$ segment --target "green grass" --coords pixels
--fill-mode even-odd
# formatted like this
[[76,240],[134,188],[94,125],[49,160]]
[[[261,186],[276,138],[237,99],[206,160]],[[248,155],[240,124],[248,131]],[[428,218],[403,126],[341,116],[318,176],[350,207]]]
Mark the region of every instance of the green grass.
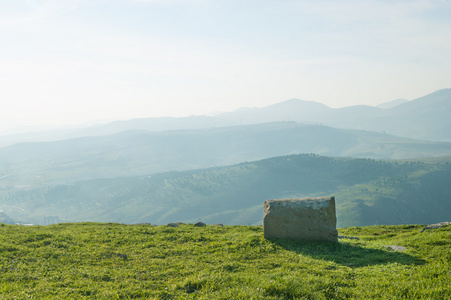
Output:
[[[363,299],[451,299],[451,226],[422,232],[422,225],[356,227],[339,229],[339,235],[358,236],[360,240],[342,239],[339,243],[321,242],[307,242],[288,240],[264,240],[261,226],[208,226],[203,229],[186,224],[174,229],[164,226],[128,225],[109,223],[76,223],[31,227],[0,224],[0,299],[244,299],[342,299],[346,298]],[[383,245],[397,245],[406,247],[407,251],[399,252],[390,250]]]

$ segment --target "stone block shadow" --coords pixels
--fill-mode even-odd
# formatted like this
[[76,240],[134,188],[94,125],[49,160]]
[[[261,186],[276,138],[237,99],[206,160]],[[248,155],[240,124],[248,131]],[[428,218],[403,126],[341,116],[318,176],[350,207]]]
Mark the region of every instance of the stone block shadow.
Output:
[[375,265],[382,265],[392,263],[396,263],[404,265],[421,265],[427,262],[404,252],[394,251],[386,248],[380,249],[362,247],[363,243],[358,242],[354,243],[348,243],[341,240],[337,242],[306,241],[282,238],[280,239],[269,239],[269,241],[286,250],[295,252],[315,259],[331,261],[341,265],[356,268]]

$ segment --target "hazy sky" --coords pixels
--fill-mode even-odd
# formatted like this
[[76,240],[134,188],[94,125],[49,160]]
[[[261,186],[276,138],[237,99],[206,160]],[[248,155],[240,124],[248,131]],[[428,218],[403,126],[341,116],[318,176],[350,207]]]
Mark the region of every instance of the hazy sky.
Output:
[[374,105],[399,98],[413,99],[451,86],[451,0],[322,1],[262,0],[0,0],[0,134],[23,129],[28,126],[55,126],[140,117],[197,115],[218,111],[229,111],[245,106],[264,106],[292,98],[316,101],[334,107],[362,104]]

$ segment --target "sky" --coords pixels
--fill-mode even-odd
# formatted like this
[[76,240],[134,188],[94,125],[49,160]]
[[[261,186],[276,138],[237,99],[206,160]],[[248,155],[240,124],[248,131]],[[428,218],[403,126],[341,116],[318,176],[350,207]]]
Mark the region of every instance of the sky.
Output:
[[270,0],[0,0],[0,134],[72,125],[78,125],[147,117],[203,115],[218,112],[232,111],[241,107],[262,107],[294,98],[319,102],[332,107],[340,107],[363,104],[376,105],[399,98],[411,100],[451,86],[451,0],[390,0],[376,1],[354,0],[318,0],[314,1]]

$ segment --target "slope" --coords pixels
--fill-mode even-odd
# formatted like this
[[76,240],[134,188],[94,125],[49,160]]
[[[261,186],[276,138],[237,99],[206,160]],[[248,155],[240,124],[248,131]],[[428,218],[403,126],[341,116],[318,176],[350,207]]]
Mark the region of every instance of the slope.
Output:
[[89,137],[45,143],[26,143],[0,148],[0,188],[7,189],[26,187],[36,187],[51,184],[108,177],[131,176],[213,167],[290,154],[313,153],[330,156],[343,156],[391,159],[443,156],[451,154],[451,144],[426,142],[399,138],[385,134],[360,131],[336,129],[317,125],[304,125],[291,122],[276,123],[195,130],[157,132],[139,131],[129,131],[113,135],[97,137]]
[[78,128],[42,132],[28,133],[4,136],[0,136],[0,147],[22,142],[52,141],[91,136],[101,136],[115,134],[130,130],[142,130],[158,132],[173,130],[191,130],[257,124],[272,122],[281,122],[292,121],[307,124],[321,124],[338,128],[384,132],[394,135],[423,140],[451,142],[451,93],[451,89],[442,89],[414,100],[402,102],[402,100],[387,103],[379,107],[360,105],[333,109],[317,102],[292,99],[261,108],[243,108],[230,112],[207,116],[194,116],[179,118],[164,117],[160,118],[144,118],[118,121],[84,128]]
[[[172,228],[162,226],[85,223],[48,226],[9,226],[0,224],[0,262],[2,267],[0,295],[7,299],[236,299],[450,299],[451,291],[450,226],[422,232],[422,225],[356,227],[338,230],[340,235],[356,236],[360,239],[343,239],[338,243],[296,241],[283,239],[277,240],[265,240],[261,226],[218,226],[196,227],[190,224]],[[388,245],[404,246],[405,251],[392,251]]]
[[419,161],[382,161],[367,159],[335,158],[304,154],[279,157],[225,167],[191,171],[166,173],[148,176],[93,180],[52,186],[36,189],[25,189],[0,192],[0,203],[9,207],[8,214],[17,220],[38,222],[46,216],[56,216],[65,221],[90,221],[136,223],[146,222],[160,224],[179,221],[192,222],[200,220],[210,223],[241,224],[261,224],[263,202],[267,199],[333,195],[337,196],[338,226],[384,224],[431,223],[451,219],[451,186],[448,181],[451,176],[451,158]]

